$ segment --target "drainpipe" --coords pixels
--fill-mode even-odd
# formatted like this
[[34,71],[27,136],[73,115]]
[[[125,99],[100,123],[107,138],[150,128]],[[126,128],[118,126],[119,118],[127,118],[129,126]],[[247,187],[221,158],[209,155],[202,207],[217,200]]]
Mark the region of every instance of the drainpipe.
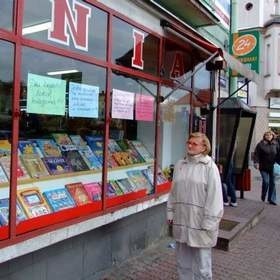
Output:
[[[238,13],[237,8],[237,0],[231,0],[231,8],[230,25],[230,36],[232,36],[232,34],[238,32],[238,22],[237,17]],[[235,92],[237,88],[237,77],[230,77],[229,82],[229,95],[231,95],[231,93]],[[232,47],[231,45],[230,47]]]

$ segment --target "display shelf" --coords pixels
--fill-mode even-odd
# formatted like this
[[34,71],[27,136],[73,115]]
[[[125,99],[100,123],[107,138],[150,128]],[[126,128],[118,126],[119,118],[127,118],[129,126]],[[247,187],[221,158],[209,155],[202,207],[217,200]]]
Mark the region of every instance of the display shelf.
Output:
[[[25,220],[19,223],[16,228],[16,234],[18,235],[45,227],[63,222],[73,219],[91,214],[102,210],[102,201],[96,201],[80,206],[75,206],[77,207],[67,209],[41,216]],[[0,240],[8,238],[8,226],[0,227]]]
[[168,182],[170,181],[167,182],[156,186],[156,194],[160,194],[167,193],[170,191],[172,184],[172,182]]

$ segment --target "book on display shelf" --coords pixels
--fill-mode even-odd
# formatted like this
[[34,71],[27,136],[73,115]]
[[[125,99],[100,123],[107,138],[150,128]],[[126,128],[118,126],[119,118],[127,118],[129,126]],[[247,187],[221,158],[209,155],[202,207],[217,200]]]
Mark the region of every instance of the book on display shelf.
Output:
[[83,146],[82,147],[87,145],[87,142],[79,135],[69,135],[70,138],[73,144],[77,147]]
[[152,187],[151,183],[148,180],[141,171],[142,170],[129,170],[126,172],[128,176],[128,179],[135,190],[146,189],[150,190]]
[[107,182],[107,196],[109,197],[113,197],[118,195],[122,195],[123,193],[119,186],[118,185],[115,181],[116,180],[109,180],[111,181]]
[[66,209],[75,207],[76,205],[74,200],[68,191],[65,187],[60,188],[54,189],[52,190],[44,191],[43,194],[44,197],[53,212],[55,212]]
[[121,152],[122,150],[118,144],[117,144],[116,140],[112,139],[109,139],[108,144],[109,151],[112,153],[117,152]]
[[147,149],[141,141],[137,140],[130,140],[129,142],[135,149],[140,155],[144,160],[144,161],[149,163],[154,161],[154,159],[150,152]]
[[7,140],[0,140],[0,157],[5,156],[9,156],[11,153],[11,145],[9,141]]
[[110,153],[108,153],[108,160],[109,168],[114,168],[119,166],[119,165],[115,159],[114,158],[112,154]]
[[97,157],[93,152],[88,145],[83,145],[85,146],[79,146],[78,149],[79,152],[90,169],[98,170],[102,168],[102,166]]
[[[4,157],[0,157],[0,164],[2,167],[8,179],[10,179],[10,173],[11,161],[11,157],[9,156],[2,156]],[[20,180],[29,179],[30,177],[26,169],[19,158],[18,157],[17,172],[17,178]]]
[[[9,198],[3,198],[1,199],[0,200],[0,224],[3,226],[8,225],[9,221]],[[26,219],[27,218],[25,213],[20,204],[17,201],[16,208],[16,222],[18,223]]]
[[95,152],[97,150],[102,150],[103,153],[103,137],[101,136],[94,136],[88,135],[86,136],[85,137],[85,138],[88,144],[92,150],[93,151]]
[[20,151],[21,155],[37,155],[37,150],[36,150],[34,145],[32,141],[30,140],[19,140],[18,145],[18,147]]
[[17,194],[18,200],[23,208],[28,217],[31,218],[40,216],[48,214],[52,212],[44,197],[43,196],[40,191],[39,188],[35,187],[29,187],[31,188],[19,189],[17,190]]
[[59,148],[53,139],[36,139],[36,142],[42,153],[44,157],[58,157],[62,155],[60,150]]
[[135,163],[140,163],[145,162],[143,158],[141,156],[133,146],[127,139],[121,139],[116,141],[116,143],[119,145],[123,152],[125,152],[129,153],[130,156],[134,164]]
[[72,142],[70,138],[67,133],[52,133],[52,137],[53,137],[56,143],[59,147],[61,151],[66,151],[77,150],[77,148]]
[[88,166],[81,155],[78,151],[79,150],[69,150],[67,151],[63,151],[62,154],[64,158],[65,158],[69,165],[71,165],[73,171],[82,171],[89,170],[89,168]]
[[50,175],[45,165],[39,155],[35,154],[24,154],[20,156],[20,157],[30,176],[30,177],[34,178],[38,178]]
[[124,178],[116,180],[116,182],[124,194],[134,191],[134,187],[131,185],[128,179],[129,178]]
[[119,166],[125,166],[127,165],[127,161],[125,160],[124,153],[126,152],[116,152],[112,154],[113,159],[116,161]]
[[5,183],[9,181],[7,175],[6,175],[4,170],[0,164],[0,183]]
[[96,201],[101,200],[101,195],[102,191],[100,183],[96,182],[91,182],[89,183],[84,183],[83,185],[90,198],[92,201]]
[[72,167],[64,157],[60,156],[61,157],[46,157],[42,159],[42,160],[47,168],[49,174],[53,175],[57,175],[66,173],[73,172],[73,171]]
[[76,182],[78,183],[70,183],[65,185],[65,186],[77,205],[83,205],[91,202],[91,200],[89,196],[82,183],[80,182]]

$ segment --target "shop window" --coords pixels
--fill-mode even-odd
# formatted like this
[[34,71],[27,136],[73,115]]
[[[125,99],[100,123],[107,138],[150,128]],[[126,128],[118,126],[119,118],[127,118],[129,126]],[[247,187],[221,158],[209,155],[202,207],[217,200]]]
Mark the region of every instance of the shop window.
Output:
[[[112,78],[111,112],[110,133],[110,137],[108,145],[110,161],[108,163],[109,167],[108,178],[108,192],[109,202],[114,203],[114,200],[119,200],[121,196],[130,196],[132,193],[144,196],[155,192],[154,185],[154,165],[155,133],[155,117],[156,107],[155,98],[157,90],[156,84],[131,77],[124,76],[116,72]],[[157,185],[160,185],[168,181],[162,175],[162,171],[159,165],[158,168]]]
[[7,0],[5,1],[1,1],[0,18],[0,28],[6,29],[8,30],[12,30],[13,26],[13,7],[14,1],[12,0]]
[[46,1],[44,0],[26,0],[24,6],[23,35],[28,38],[54,45],[58,47],[63,48],[98,58],[98,59],[106,60],[107,28],[107,13],[83,1],[61,0]]
[[112,59],[113,63],[127,67],[135,69],[139,69],[151,74],[156,75],[158,74],[159,48],[159,39],[154,36],[143,31],[117,18],[113,18],[112,31]]
[[[104,139],[104,98],[106,74],[105,69],[76,60],[25,47],[22,51],[22,60],[20,104],[20,121],[18,151],[18,179],[17,198],[19,207],[18,212],[18,221],[25,220],[17,225],[17,234],[26,232],[64,220],[74,218],[86,213],[90,213],[97,209],[101,210],[101,186],[97,197],[93,196],[89,189],[91,185],[98,183],[102,184],[102,164],[103,152],[97,156],[88,139],[97,135]],[[1,195],[5,195],[7,189],[1,189]],[[40,222],[34,223],[34,219],[40,218]],[[9,72],[5,66],[5,76]],[[2,55],[6,60],[8,55]],[[5,107],[3,113],[9,109]],[[28,223],[31,217],[33,222]],[[13,80],[10,76],[8,81]]]

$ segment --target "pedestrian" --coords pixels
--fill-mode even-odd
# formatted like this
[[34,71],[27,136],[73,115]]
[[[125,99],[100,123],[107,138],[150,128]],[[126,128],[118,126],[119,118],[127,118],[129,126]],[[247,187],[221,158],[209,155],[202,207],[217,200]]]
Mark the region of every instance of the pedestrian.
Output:
[[180,280],[195,279],[212,279],[212,248],[216,245],[218,234],[219,223],[223,214],[223,202],[221,181],[219,171],[213,159],[208,155],[211,149],[209,140],[205,134],[197,132],[190,134],[186,146],[187,153],[184,159],[178,161],[175,166],[174,170],[172,186],[169,196],[167,206],[167,219],[169,224],[172,224],[173,237],[176,242],[176,254],[179,278]]
[[262,178],[262,183],[261,200],[265,202],[267,193],[268,191],[268,195],[267,199],[270,205],[276,205],[276,196],[275,179],[273,169],[275,163],[279,152],[279,145],[275,138],[274,132],[270,131],[264,132],[263,138],[257,145],[254,152],[254,167],[259,170]]

